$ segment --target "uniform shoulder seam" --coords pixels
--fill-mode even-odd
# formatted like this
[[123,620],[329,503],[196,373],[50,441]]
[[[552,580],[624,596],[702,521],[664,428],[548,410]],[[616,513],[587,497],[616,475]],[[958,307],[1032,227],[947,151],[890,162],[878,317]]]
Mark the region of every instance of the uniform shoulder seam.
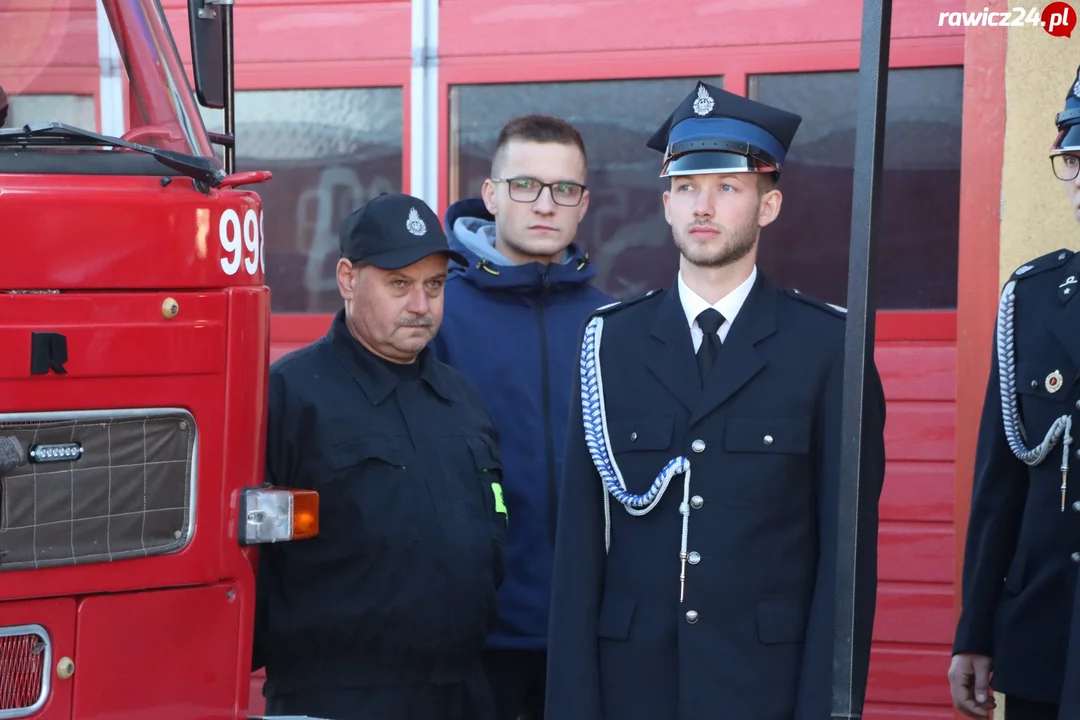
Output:
[[847,309],[812,296],[804,294],[797,289],[792,288],[784,291],[787,295],[806,304],[824,311],[834,316],[842,318],[846,318],[847,314]]
[[1012,273],[1009,280],[1017,280],[1033,276],[1062,266],[1074,255],[1073,251],[1061,248],[1052,252],[1031,260],[1023,264]]
[[650,290],[643,295],[623,301],[616,301],[599,307],[593,310],[590,314],[590,318],[608,316],[622,309],[632,306],[656,295],[660,291],[656,290]]

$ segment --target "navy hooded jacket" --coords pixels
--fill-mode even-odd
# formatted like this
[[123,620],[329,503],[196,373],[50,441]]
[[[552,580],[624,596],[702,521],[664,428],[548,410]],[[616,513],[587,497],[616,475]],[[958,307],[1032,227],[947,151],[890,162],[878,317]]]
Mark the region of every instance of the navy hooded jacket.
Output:
[[488,641],[489,647],[539,650],[546,649],[555,517],[573,378],[578,366],[578,347],[586,319],[593,310],[614,300],[589,284],[597,271],[572,244],[561,263],[515,265],[494,249],[495,223],[480,199],[466,199],[451,205],[444,220],[451,247],[469,258],[468,268],[452,264],[445,291],[443,324],[431,346],[437,356],[466,376],[481,394],[498,427],[504,470],[503,493],[508,514],[507,573],[498,595],[499,617]]

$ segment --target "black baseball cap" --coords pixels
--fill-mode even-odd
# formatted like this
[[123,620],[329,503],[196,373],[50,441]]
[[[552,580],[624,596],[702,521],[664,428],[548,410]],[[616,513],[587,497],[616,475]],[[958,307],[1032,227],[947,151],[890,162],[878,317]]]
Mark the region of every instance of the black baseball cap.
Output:
[[344,218],[339,233],[341,256],[353,262],[364,262],[386,270],[397,270],[413,264],[432,254],[443,253],[461,265],[468,265],[468,260],[461,254],[450,249],[447,238],[437,217],[425,202],[409,195],[400,193],[382,193]]

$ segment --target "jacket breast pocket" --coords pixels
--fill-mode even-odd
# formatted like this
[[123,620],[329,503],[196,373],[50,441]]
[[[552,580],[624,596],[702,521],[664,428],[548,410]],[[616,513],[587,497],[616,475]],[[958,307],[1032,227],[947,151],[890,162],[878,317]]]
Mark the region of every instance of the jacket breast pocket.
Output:
[[720,468],[719,493],[722,502],[732,507],[765,508],[786,508],[808,503],[813,500],[812,420],[808,417],[732,417],[727,420],[724,438],[724,449],[728,455],[726,464]]
[[1057,419],[1073,410],[1070,401],[1077,373],[1070,363],[1056,362],[1051,358],[1040,358],[1017,363],[1015,376],[1019,414],[1031,444],[1037,444]]
[[1028,397],[1045,399],[1056,404],[1068,402],[1071,389],[1077,378],[1076,370],[1069,364],[1057,363],[1048,357],[1016,363],[1016,377],[1017,393]]
[[[607,439],[628,491],[634,494],[641,494],[647,491],[664,468],[677,454],[673,446],[674,428],[674,415],[640,410],[623,412],[608,410],[607,417]],[[610,463],[606,448],[601,443],[600,451]]]
[[350,547],[362,546],[375,548],[414,542],[419,539],[422,518],[417,514],[426,494],[409,468],[411,454],[408,438],[386,437],[370,437],[337,445],[333,448],[328,476],[318,488],[320,495],[320,532],[328,541]]

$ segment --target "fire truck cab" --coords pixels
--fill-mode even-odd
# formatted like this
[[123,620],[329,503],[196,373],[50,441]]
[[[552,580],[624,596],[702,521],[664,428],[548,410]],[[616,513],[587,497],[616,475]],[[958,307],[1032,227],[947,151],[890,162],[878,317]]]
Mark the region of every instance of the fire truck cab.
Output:
[[[232,0],[189,0],[195,87],[190,84],[159,0],[100,0],[121,61],[130,128],[120,138],[60,119],[27,92],[42,74],[41,50],[55,40],[57,25],[76,21],[68,3],[26,0],[36,10],[0,32],[0,88],[0,480],[0,718],[246,718],[250,690],[257,547],[260,543],[301,541],[318,533],[317,494],[263,486],[270,293],[264,282],[262,205],[257,193],[243,187],[270,180],[269,172],[232,173]],[[198,104],[226,111],[226,135],[209,135],[200,116]],[[215,155],[214,143],[225,147],[224,160]]]

